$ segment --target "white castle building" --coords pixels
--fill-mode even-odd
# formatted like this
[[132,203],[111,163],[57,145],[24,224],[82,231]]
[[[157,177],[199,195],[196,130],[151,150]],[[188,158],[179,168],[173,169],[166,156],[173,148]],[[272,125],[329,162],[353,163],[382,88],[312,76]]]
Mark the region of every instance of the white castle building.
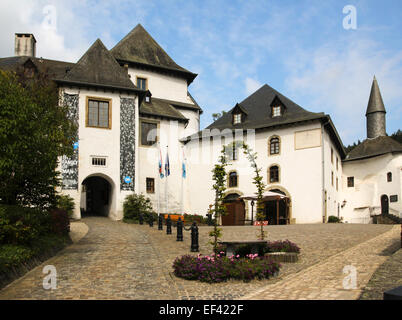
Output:
[[[176,64],[141,25],[137,26],[109,51],[99,38],[75,64],[35,57],[36,41],[32,34],[16,34],[14,57],[0,59],[0,69],[17,71],[22,69],[26,74],[47,73],[58,85],[62,102],[69,106],[70,116],[78,125],[74,157],[60,159],[60,170],[63,184],[61,192],[72,196],[76,205],[74,217],[79,218],[88,213],[107,216],[115,220],[123,219],[123,200],[131,193],[144,194],[152,200],[155,211],[162,213],[184,213],[206,215],[209,207],[214,201],[212,170],[223,146],[244,140],[258,154],[257,165],[261,168],[266,186],[265,203],[266,217],[270,224],[317,223],[327,222],[329,216],[337,216],[350,223],[370,223],[373,215],[389,213],[402,218],[401,192],[402,186],[402,145],[386,135],[385,109],[376,79],[374,79],[367,110],[367,139],[348,154],[329,115],[309,112],[266,84],[241,102],[204,130],[200,131],[200,117],[203,111],[187,90],[197,75]],[[228,214],[221,222],[226,225],[242,225],[255,219],[255,209],[252,205],[252,197],[257,190],[252,182],[253,172],[241,149],[234,146],[229,153],[228,180],[226,199]],[[168,161],[170,174],[166,176],[165,165]]]

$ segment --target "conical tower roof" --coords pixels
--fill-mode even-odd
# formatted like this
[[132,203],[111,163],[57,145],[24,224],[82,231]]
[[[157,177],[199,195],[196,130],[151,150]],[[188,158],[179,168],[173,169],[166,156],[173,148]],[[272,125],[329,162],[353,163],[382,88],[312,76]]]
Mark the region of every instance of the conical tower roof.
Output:
[[386,113],[385,107],[382,98],[377,80],[375,76],[374,77],[373,82],[372,84],[370,96],[366,113],[366,115],[370,113],[378,112],[382,112]]

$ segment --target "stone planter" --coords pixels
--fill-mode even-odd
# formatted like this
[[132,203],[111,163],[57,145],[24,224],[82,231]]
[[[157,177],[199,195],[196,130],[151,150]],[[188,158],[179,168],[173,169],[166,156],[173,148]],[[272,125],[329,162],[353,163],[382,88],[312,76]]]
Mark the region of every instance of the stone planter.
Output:
[[298,253],[292,252],[272,252],[270,253],[266,253],[265,255],[266,257],[270,257],[272,260],[276,262],[293,263],[298,261]]

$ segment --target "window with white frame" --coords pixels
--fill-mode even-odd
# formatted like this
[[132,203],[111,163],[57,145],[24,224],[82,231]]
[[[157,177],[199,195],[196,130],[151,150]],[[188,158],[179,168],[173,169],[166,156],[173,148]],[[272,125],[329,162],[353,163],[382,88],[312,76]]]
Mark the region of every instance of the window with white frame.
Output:
[[233,124],[239,124],[241,123],[241,119],[242,115],[240,114],[234,114],[233,117]]
[[273,106],[272,109],[272,117],[282,116],[281,115],[281,106]]

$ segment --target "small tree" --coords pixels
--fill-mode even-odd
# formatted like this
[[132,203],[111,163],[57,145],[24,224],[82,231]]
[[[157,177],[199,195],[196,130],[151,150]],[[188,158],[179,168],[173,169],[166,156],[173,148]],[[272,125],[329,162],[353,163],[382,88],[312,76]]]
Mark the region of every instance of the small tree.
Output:
[[[257,157],[257,153],[252,151],[252,149],[244,142],[242,146],[244,153],[250,162],[251,166],[254,170],[255,175],[252,182],[256,185],[257,189],[257,212],[256,216],[258,221],[263,221],[265,218],[264,209],[263,194],[266,186],[263,181],[263,177],[261,175],[261,168],[258,168],[256,161]],[[260,230],[259,239],[264,240],[266,236],[266,232],[263,230],[263,226],[261,222]]]
[[219,218],[226,214],[226,208],[223,202],[226,189],[226,180],[227,174],[226,172],[227,160],[225,152],[225,148],[223,148],[217,164],[214,166],[213,173],[213,180],[216,182],[213,184],[213,188],[215,191],[215,203],[213,209],[210,210],[214,217],[214,229],[208,235],[214,239],[210,243],[213,247],[215,254],[219,253],[218,252],[218,242],[222,235],[222,229],[218,228],[218,224]]

